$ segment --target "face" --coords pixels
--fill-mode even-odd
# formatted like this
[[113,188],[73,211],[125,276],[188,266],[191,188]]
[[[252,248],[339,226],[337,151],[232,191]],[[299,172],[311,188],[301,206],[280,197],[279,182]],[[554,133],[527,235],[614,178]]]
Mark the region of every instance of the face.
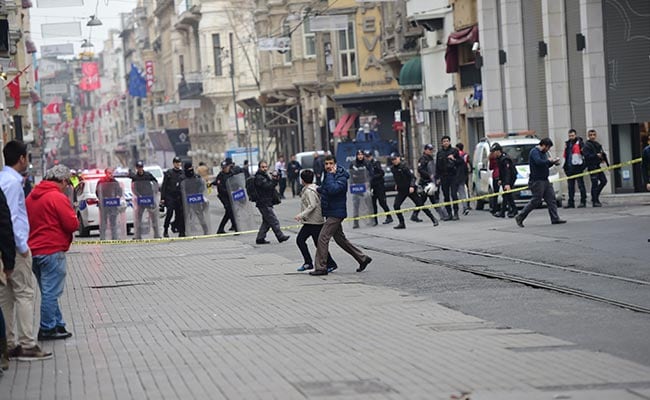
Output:
[[356,157],[358,161],[359,160],[360,161],[364,159],[364,155],[362,153],[358,153]]
[[177,162],[173,162],[173,167],[176,169],[180,169],[181,167],[181,163],[182,165],[181,161],[175,161]]
[[428,149],[428,148],[424,150],[424,154],[431,155],[433,154],[433,149]]
[[588,132],[588,139],[591,140],[596,140],[597,136],[597,135],[596,131],[592,131]]
[[576,133],[574,132],[570,132],[568,135],[569,140],[574,141],[576,138]]
[[552,146],[542,145],[540,147],[542,152],[545,153],[549,151],[551,147]]
[[442,147],[446,149],[449,148],[451,143],[449,139],[445,138],[446,139],[443,139],[441,143],[442,143]]
[[268,170],[268,165],[264,163],[262,164],[260,164],[259,169],[263,172],[267,172]]
[[397,165],[400,163],[400,159],[399,157],[395,157],[391,159],[391,163],[396,166]]
[[332,160],[326,160],[324,163],[325,169],[330,172],[333,172],[335,169],[335,162]]
[[137,166],[136,169],[137,174],[142,175],[144,172],[144,167],[142,166]]

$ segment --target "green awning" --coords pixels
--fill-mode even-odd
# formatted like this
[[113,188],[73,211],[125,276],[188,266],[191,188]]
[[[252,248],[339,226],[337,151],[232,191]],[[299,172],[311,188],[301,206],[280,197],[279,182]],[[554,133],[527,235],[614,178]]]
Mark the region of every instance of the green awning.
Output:
[[401,69],[399,76],[399,85],[401,89],[410,90],[422,90],[422,70],[421,61],[420,57],[415,57],[404,64]]

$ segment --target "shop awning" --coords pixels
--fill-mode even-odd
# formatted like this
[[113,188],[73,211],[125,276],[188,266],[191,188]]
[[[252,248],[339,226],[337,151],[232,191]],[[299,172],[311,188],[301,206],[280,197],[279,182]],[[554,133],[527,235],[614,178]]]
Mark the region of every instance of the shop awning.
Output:
[[458,45],[468,42],[472,43],[478,41],[479,35],[478,25],[473,25],[473,26],[451,33],[448,38],[445,56],[446,66],[446,73],[455,73],[459,71],[458,49]]
[[410,90],[422,90],[422,72],[421,61],[420,57],[415,57],[405,63],[402,67],[400,71],[399,78],[399,85],[401,89]]
[[344,114],[340,119],[333,133],[333,136],[336,137],[348,136],[348,131],[356,119],[358,114],[354,113]]

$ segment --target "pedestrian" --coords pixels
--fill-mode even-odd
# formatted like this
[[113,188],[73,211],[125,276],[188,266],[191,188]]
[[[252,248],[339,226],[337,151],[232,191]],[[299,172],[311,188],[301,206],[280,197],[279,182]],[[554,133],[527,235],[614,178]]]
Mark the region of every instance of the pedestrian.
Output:
[[[3,281],[8,280],[15,267],[16,249],[13,226],[12,221],[11,214],[4,192],[0,188],[0,226],[3,226],[0,230],[0,274],[4,275]],[[5,321],[1,307],[0,309],[0,377],[3,373],[3,371],[8,369],[9,365],[8,345],[7,341]]]
[[100,203],[100,222],[99,226],[100,232],[100,240],[106,240],[106,230],[110,225],[111,240],[116,240],[120,239],[118,231],[120,221],[118,221],[118,217],[121,212],[119,206],[109,206],[103,203],[103,199],[114,199],[123,197],[123,191],[120,184],[113,175],[113,168],[107,168],[104,170],[105,176],[98,180],[96,188],[96,195],[99,199]]
[[328,275],[327,258],[329,254],[329,242],[333,238],[338,245],[355,259],[359,265],[356,271],[361,272],[365,270],[372,260],[370,256],[366,255],[346,238],[342,226],[342,222],[347,216],[347,192],[349,173],[342,167],[336,165],[336,158],[332,155],[326,155],[324,162],[324,168],[322,184],[317,190],[321,195],[322,214],[326,219],[319,236],[315,258],[316,262],[315,269],[309,273],[315,276]]
[[180,233],[182,229],[184,236],[184,223],[183,208],[181,190],[181,182],[184,178],[184,173],[181,167],[183,162],[180,157],[173,157],[173,168],[169,169],[165,172],[161,189],[161,195],[160,204],[166,208],[166,214],[163,227],[163,237],[169,237],[168,231],[172,217],[174,217],[174,224]]
[[142,218],[144,213],[147,212],[154,234],[154,238],[160,238],[159,227],[159,217],[155,203],[153,200],[155,194],[158,190],[158,184],[156,178],[149,172],[144,170],[144,162],[139,160],[136,164],[136,173],[131,173],[130,177],[133,183],[133,195],[138,199],[143,199],[147,198],[151,199],[150,205],[140,201],[135,206],[134,226],[135,230],[134,239],[142,239]]
[[257,193],[257,198],[256,205],[262,217],[262,222],[256,238],[256,244],[269,244],[270,242],[266,240],[266,235],[270,228],[272,229],[279,243],[281,243],[289,239],[290,235],[285,235],[281,230],[278,219],[273,209],[274,204],[279,204],[278,192],[275,189],[279,182],[280,177],[276,170],[270,177],[268,173],[268,162],[261,160],[258,165],[258,171],[256,172],[254,182]]
[[[565,147],[563,155],[564,159],[563,169],[568,177],[578,174],[581,174],[585,168],[585,162],[583,154],[583,139],[577,135],[576,129],[570,129],[568,133],[568,139],[565,143]],[[583,177],[576,177],[567,180],[568,188],[568,200],[566,208],[575,208],[575,204],[574,200],[575,194],[575,185],[577,182],[580,193],[580,203],[577,208],[582,208],[586,207],[586,191]]]
[[[603,162],[608,163],[606,154],[603,149],[602,145],[597,140],[597,133],[594,129],[590,129],[587,133],[588,138],[583,147],[583,154],[585,159],[585,163],[588,171],[598,170]],[[590,174],[592,206],[595,207],[602,207],[599,198],[601,192],[608,182],[604,171]]]
[[209,169],[205,162],[204,162],[200,161],[195,171],[195,173],[203,179],[205,184],[208,189],[208,194],[210,193],[209,188],[210,190],[209,183]]
[[232,171],[233,165],[225,161],[221,161],[221,170],[214,180],[211,184],[212,186],[216,186],[217,190],[217,195],[223,206],[225,211],[218,228],[216,234],[226,234],[225,227],[229,220],[231,223],[230,231],[236,231],[237,227],[232,206],[231,196],[227,186],[228,179],[233,176]]
[[541,205],[543,199],[546,203],[552,224],[563,224],[567,222],[558,216],[554,187],[548,180],[550,167],[560,164],[560,158],[548,159],[548,152],[554,144],[550,138],[543,138],[536,147],[532,148],[529,154],[529,188],[532,193],[532,198],[526,205],[519,215],[515,217],[516,222],[519,227],[524,227],[523,222],[530,212]]
[[287,167],[288,184],[291,186],[292,194],[294,198],[296,194],[300,195],[299,182],[300,177],[300,173],[302,168],[301,164],[296,160],[296,156],[292,155],[290,158],[290,161]]
[[438,152],[436,156],[436,171],[435,175],[436,183],[442,190],[445,202],[454,201],[453,208],[453,217],[452,214],[452,205],[446,205],[448,216],[445,220],[459,220],[458,191],[457,171],[464,162],[460,156],[457,149],[451,146],[451,140],[449,136],[443,136],[441,140],[442,147]]
[[[418,160],[417,170],[419,175],[419,179],[418,183],[419,187],[418,191],[422,197],[422,205],[426,204],[428,198],[432,205],[439,203],[440,188],[437,188],[431,195],[427,193],[426,187],[433,183],[435,175],[436,161],[433,156],[434,152],[434,148],[432,144],[425,144],[422,156]],[[436,211],[443,220],[449,215],[444,207],[436,207]],[[424,222],[419,217],[419,211],[417,210],[411,215],[411,220],[415,222]]]
[[69,249],[73,238],[73,234],[78,228],[79,223],[76,214],[64,192],[65,188],[70,185],[70,173],[68,168],[62,165],[57,165],[46,172],[42,181],[36,186],[31,194],[26,200],[26,205],[30,226],[29,245],[32,251],[33,263],[33,271],[37,279],[41,293],[40,326],[38,336],[40,341],[70,338],[73,334],[66,330],[66,325],[60,308],[59,301],[64,289],[66,272],[66,258],[65,254]]
[[650,134],[647,138],[647,146],[643,149],[642,156],[642,172],[643,182],[645,185],[647,191],[650,191]]
[[517,178],[517,172],[516,167],[513,161],[507,153],[503,151],[501,145],[498,143],[494,143],[491,148],[491,152],[496,156],[499,172],[499,177],[496,182],[495,191],[499,191],[500,186],[503,190],[501,208],[499,212],[492,214],[496,217],[504,218],[507,212],[508,217],[512,218],[516,216],[518,212],[514,199],[513,193],[506,193],[513,188]]
[[280,198],[285,199],[284,193],[286,189],[287,183],[287,176],[286,165],[285,160],[283,155],[279,155],[278,160],[275,165],[275,171],[278,175],[279,189]]
[[318,152],[317,151],[313,154],[314,158],[313,165],[313,170],[315,174],[316,183],[319,187],[320,186],[322,182],[322,178],[324,171],[324,166],[323,161],[320,156]]
[[501,208],[498,202],[498,196],[499,167],[497,157],[494,151],[490,151],[490,153],[488,157],[489,169],[491,171],[492,181],[492,189],[495,194],[489,197],[490,212],[494,217],[500,212]]
[[0,174],[0,189],[4,192],[11,214],[17,255],[13,272],[8,275],[0,273],[0,304],[5,320],[5,326],[8,345],[8,355],[19,360],[44,360],[52,357],[52,353],[42,351],[35,339],[34,332],[35,279],[32,269],[32,255],[28,243],[30,227],[25,202],[21,173],[28,168],[27,148],[23,142],[14,140],[7,143],[3,149],[5,165]]
[[[464,144],[459,142],[455,145],[459,155],[463,161],[459,166],[457,170],[458,200],[465,200],[469,198],[468,184],[469,176],[472,170],[469,154],[464,151]],[[469,215],[471,208],[469,201],[462,202],[463,208],[463,215]]]
[[[357,150],[355,160],[350,163],[348,170],[352,179],[352,184],[361,185],[365,185],[365,187],[369,188],[371,173],[367,162],[366,162],[363,150]],[[353,193],[351,194],[352,198],[353,218],[353,229],[359,229],[359,220],[358,220],[360,209],[368,194],[365,192]],[[367,200],[371,201],[371,197]],[[371,210],[365,210],[368,212]]]
[[[423,198],[417,194],[415,177],[408,166],[401,159],[398,153],[391,153],[391,160],[392,165],[391,169],[395,181],[397,192],[394,202],[393,208],[396,212],[401,209],[401,205],[406,198],[410,198],[417,208],[424,204]],[[399,223],[394,229],[406,229],[403,213],[398,212],[397,215]],[[431,220],[434,226],[438,226],[438,221],[428,208],[422,210]]]
[[244,178],[247,179],[251,176],[249,162],[249,160],[244,160],[242,168],[244,174]]
[[[384,180],[385,172],[380,162],[375,159],[372,151],[365,151],[364,154],[366,160],[371,174],[371,178],[370,185],[372,194],[373,212],[376,216],[378,212],[377,202],[380,205],[385,213],[390,212],[386,199],[386,194]],[[389,224],[393,223],[393,219],[391,215],[387,215],[383,223],[384,224]],[[375,217],[373,221],[374,226],[378,225],[377,217]]]
[[[313,269],[313,261],[306,242],[310,236],[317,247],[318,243],[318,238],[325,220],[322,214],[320,195],[317,190],[317,186],[313,183],[314,179],[314,173],[310,170],[305,170],[300,173],[301,184],[303,188],[300,194],[301,202],[301,212],[295,216],[295,220],[303,224],[298,234],[296,241],[298,247],[303,257],[303,265],[296,270],[300,272]],[[337,269],[337,265],[328,252],[327,261],[327,267],[329,273]]]

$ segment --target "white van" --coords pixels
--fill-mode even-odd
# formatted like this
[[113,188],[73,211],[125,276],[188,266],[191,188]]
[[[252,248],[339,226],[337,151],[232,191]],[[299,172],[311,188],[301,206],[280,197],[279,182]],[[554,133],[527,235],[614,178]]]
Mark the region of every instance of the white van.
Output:
[[315,158],[314,157],[314,153],[317,152],[322,162],[328,153],[329,152],[321,150],[316,151],[295,153],[296,159],[300,164],[302,169],[308,169],[312,171]]
[[[489,156],[491,146],[496,143],[500,144],[504,152],[508,154],[515,164],[518,173],[514,188],[520,188],[528,185],[529,171],[529,154],[532,149],[539,144],[540,139],[536,137],[534,131],[521,131],[523,132],[489,134],[476,145],[473,156],[473,182],[472,187],[475,197],[493,193],[495,188],[492,179],[492,171],[489,167]],[[532,193],[529,189],[513,193],[516,203],[525,203],[532,197]],[[555,182],[553,185],[556,195],[557,206],[561,208],[562,202],[561,186],[559,182]],[[550,169],[549,174],[550,181],[556,181],[560,178],[560,167],[555,166]],[[489,200],[478,200],[476,207],[480,211],[484,206]]]

